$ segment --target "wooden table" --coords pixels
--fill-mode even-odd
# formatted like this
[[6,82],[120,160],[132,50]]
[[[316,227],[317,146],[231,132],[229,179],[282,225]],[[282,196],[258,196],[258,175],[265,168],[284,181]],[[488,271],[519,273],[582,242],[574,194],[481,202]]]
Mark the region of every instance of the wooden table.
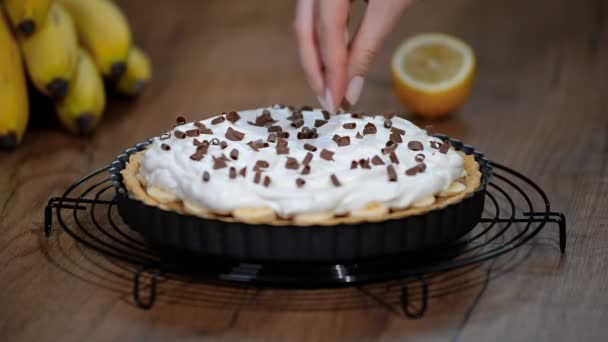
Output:
[[[442,31],[462,37],[474,47],[478,57],[478,74],[473,95],[465,107],[448,120],[433,123],[436,130],[461,139],[483,150],[490,158],[513,167],[536,181],[550,196],[553,208],[564,212],[569,220],[567,254],[559,256],[555,230],[547,228],[527,249],[523,258],[497,274],[491,265],[481,267],[482,280],[457,293],[430,300],[428,313],[420,320],[404,319],[394,306],[380,304],[354,288],[339,292],[261,291],[197,287],[199,301],[160,298],[149,312],[133,306],[130,275],[115,265],[77,245],[57,229],[48,241],[42,234],[43,210],[48,197],[59,195],[75,179],[111,161],[120,150],[168,128],[178,113],[194,119],[223,111],[278,103],[315,103],[298,64],[291,28],[292,1],[162,1],[124,0],[119,2],[131,19],[135,40],[151,53],[155,66],[155,80],[137,102],[112,100],[104,122],[93,138],[75,139],[56,127],[31,128],[17,152],[0,155],[0,311],[0,335],[4,341],[57,341],[112,340],[127,341],[238,340],[389,340],[408,337],[426,341],[489,341],[601,341],[608,337],[608,111],[606,84],[608,77],[608,4],[603,0],[428,0],[417,5],[405,17],[380,54],[367,81],[359,109],[369,111],[400,109],[391,89],[388,67],[391,53],[402,38],[419,31]],[[166,293],[188,293],[189,285],[168,283],[161,288]],[[286,304],[275,310],[248,304],[252,301]],[[214,301],[215,295],[234,299],[223,302]],[[362,14],[359,3],[354,16]],[[507,264],[515,257],[506,255]]]

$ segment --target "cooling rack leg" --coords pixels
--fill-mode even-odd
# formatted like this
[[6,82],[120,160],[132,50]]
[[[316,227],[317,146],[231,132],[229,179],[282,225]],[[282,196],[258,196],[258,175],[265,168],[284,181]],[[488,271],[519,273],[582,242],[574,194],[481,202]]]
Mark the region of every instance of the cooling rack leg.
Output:
[[[148,272],[145,268],[141,268],[136,271],[134,276],[133,293],[133,297],[136,304],[139,308],[147,310],[151,308],[154,305],[156,297],[157,281],[158,272]],[[143,273],[149,273],[150,277],[149,294],[148,292],[147,300],[142,300],[141,291],[142,290],[140,285],[141,279]]]
[[406,280],[401,280],[401,304],[403,313],[409,318],[414,319],[418,319],[423,317],[427,309],[428,299],[428,284],[424,278],[419,276],[415,278],[419,281],[421,288],[421,294],[420,303],[419,307],[414,309],[410,308],[410,302],[408,284]]
[[559,227],[559,235],[560,249],[561,253],[565,253],[566,245],[566,218],[564,214],[562,213],[557,213],[556,217],[554,218],[557,223],[558,223]]

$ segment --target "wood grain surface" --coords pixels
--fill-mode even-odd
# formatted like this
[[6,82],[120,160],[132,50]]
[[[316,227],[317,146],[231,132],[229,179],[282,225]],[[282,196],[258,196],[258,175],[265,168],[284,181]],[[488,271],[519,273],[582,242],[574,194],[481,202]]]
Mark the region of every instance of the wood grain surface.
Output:
[[[262,106],[276,103],[311,104],[315,102],[300,69],[291,28],[294,1],[124,0],[118,2],[131,20],[136,42],[150,52],[155,66],[154,81],[139,99],[132,101],[113,99],[100,130],[92,137],[83,140],[68,135],[49,119],[53,113],[37,108],[33,126],[18,151],[0,156],[0,335],[4,341],[160,341],[229,340],[290,341],[386,340],[457,341],[605,341],[608,337],[608,19],[608,3],[604,0],[427,0],[416,5],[403,19],[374,64],[358,108],[366,111],[401,110],[392,91],[388,68],[391,53],[403,38],[416,32],[441,31],[460,36],[473,46],[478,56],[478,73],[471,100],[448,120],[432,123],[437,130],[478,147],[491,158],[526,174],[546,190],[554,209],[563,211],[569,219],[567,253],[561,257],[557,246],[557,230],[550,226],[521,251],[465,271],[458,291],[430,300],[428,313],[420,320],[407,320],[400,314],[392,286],[357,289],[302,291],[264,290],[162,281],[158,302],[149,312],[136,308],[131,297],[132,273],[75,243],[58,229],[47,240],[42,232],[44,206],[49,197],[58,195],[77,178],[111,161],[119,151],[168,128],[177,114],[201,118],[222,111]],[[356,3],[353,17],[361,17],[363,3]]]

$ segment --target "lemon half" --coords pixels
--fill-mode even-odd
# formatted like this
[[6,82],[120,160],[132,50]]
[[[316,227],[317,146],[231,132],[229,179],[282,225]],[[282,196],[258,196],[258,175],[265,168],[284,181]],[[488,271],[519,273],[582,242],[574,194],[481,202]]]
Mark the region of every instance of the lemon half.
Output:
[[427,33],[414,36],[404,41],[393,54],[391,68],[394,89],[399,99],[409,111],[430,118],[435,118],[443,116],[459,108],[466,100],[470,93],[473,83],[476,65],[475,55],[471,47],[464,42],[454,37],[439,33]]

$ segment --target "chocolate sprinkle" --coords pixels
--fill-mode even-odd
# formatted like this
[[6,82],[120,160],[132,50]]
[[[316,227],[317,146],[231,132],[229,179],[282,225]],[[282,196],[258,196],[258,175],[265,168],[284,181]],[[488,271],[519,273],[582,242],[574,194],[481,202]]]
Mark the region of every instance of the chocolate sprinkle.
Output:
[[244,167],[239,171],[239,175],[243,176],[241,177],[246,177],[247,168],[245,167]]
[[314,125],[317,129],[318,128],[324,125],[328,122],[327,120],[323,120],[317,119],[316,121],[315,119]]
[[397,164],[399,164],[399,160],[394,152],[394,151],[390,153],[389,157],[392,163]]
[[415,157],[415,161],[420,162],[424,161],[425,159],[425,155],[423,154],[417,154]]
[[228,140],[235,141],[241,141],[245,137],[245,133],[235,130],[231,127],[229,127],[226,132],[225,135],[225,136]]
[[226,119],[230,122],[234,124],[236,122],[241,118],[239,114],[237,112],[233,111],[231,111],[231,112],[227,114]]
[[383,165],[385,164],[383,160],[377,155],[375,155],[372,159],[372,161],[371,159],[372,164],[377,165]]
[[271,182],[271,180],[269,176],[265,176],[263,184],[265,187],[269,187],[269,186]]
[[167,144],[163,143],[162,145],[161,143],[161,149],[165,151],[167,151],[171,150],[171,147]]
[[186,135],[184,132],[177,130],[174,131],[174,136],[179,139],[183,139],[187,136]]
[[333,173],[330,177],[331,181],[332,182],[334,186],[338,187],[342,185],[341,184],[338,179],[336,175],[334,174]]
[[324,110],[323,109],[322,114],[325,120],[329,120],[330,118],[330,113],[328,111]]
[[270,133],[267,138],[267,141],[273,143],[274,143],[278,140],[277,139],[276,133]]
[[403,141],[400,134],[397,132],[392,132],[389,137],[391,141],[394,141],[396,143],[402,143]]
[[300,188],[304,186],[306,182],[305,181],[305,180],[301,178],[297,178],[296,180],[296,184],[298,188]]
[[255,184],[259,184],[261,180],[262,173],[259,171],[258,170],[255,174],[254,178],[254,182]]
[[308,152],[304,158],[302,162],[302,164],[307,165],[311,162],[313,158],[313,154],[310,152]]
[[393,166],[392,165],[388,165],[387,168],[387,170],[389,181],[394,182],[398,181],[397,180],[397,175],[395,170]]
[[419,151],[423,150],[423,146],[421,142],[419,141],[410,141],[408,144],[408,148],[411,150],[415,151]]
[[286,162],[285,167],[288,169],[292,169],[296,170],[299,168],[299,164],[297,160],[296,159],[292,157],[288,157]]
[[203,174],[202,178],[204,182],[208,182],[210,179],[210,175],[208,171],[204,171]]
[[363,133],[365,135],[372,134],[376,134],[377,132],[377,130],[376,126],[372,123],[368,123],[364,126]]
[[229,178],[234,179],[235,179],[237,175],[236,168],[234,167],[230,167],[229,172]]
[[343,124],[343,128],[348,129],[352,129],[356,128],[356,123],[352,122],[351,123],[347,123]]
[[320,154],[320,157],[325,160],[331,161],[335,160],[333,158],[334,152],[332,151],[326,150],[328,149],[323,149]]
[[354,160],[351,162],[351,169],[356,169],[358,165],[358,162]]
[[306,143],[304,145],[304,149],[309,150],[307,151],[315,152],[317,149],[317,147],[313,145]]
[[219,116],[215,118],[211,121],[212,126],[213,125],[215,125],[221,123],[225,121],[225,117],[223,116]]
[[450,142],[446,140],[446,142],[445,140],[441,146],[440,145],[439,151],[440,153],[445,154],[448,152],[451,146]]
[[341,147],[350,145],[350,137],[348,136],[343,136],[339,138],[337,142],[338,146]]
[[213,160],[214,162],[213,169],[221,169],[227,167],[227,165],[226,161],[222,158],[215,158],[214,156]]
[[230,155],[231,159],[236,160],[238,160],[239,152],[237,149],[233,149],[230,153]]
[[367,169],[371,169],[370,163],[370,159],[368,158],[366,159],[361,159],[359,160],[359,164],[361,167],[362,168]]
[[213,131],[211,129],[207,128],[201,128],[200,131],[201,134],[205,134],[209,135],[213,134]]
[[185,117],[180,115],[176,117],[176,123],[179,127],[179,125],[183,125],[186,124],[186,120],[187,121]]
[[282,127],[280,126],[275,126],[277,125],[268,127],[268,132],[282,132]]
[[171,136],[171,132],[168,132],[161,134],[159,138],[159,140],[166,140],[170,138]]
[[218,138],[215,138],[211,139],[211,144],[214,145],[219,145],[220,143],[219,139]]
[[309,164],[305,165],[301,173],[303,175],[308,175],[310,172],[311,169]]

